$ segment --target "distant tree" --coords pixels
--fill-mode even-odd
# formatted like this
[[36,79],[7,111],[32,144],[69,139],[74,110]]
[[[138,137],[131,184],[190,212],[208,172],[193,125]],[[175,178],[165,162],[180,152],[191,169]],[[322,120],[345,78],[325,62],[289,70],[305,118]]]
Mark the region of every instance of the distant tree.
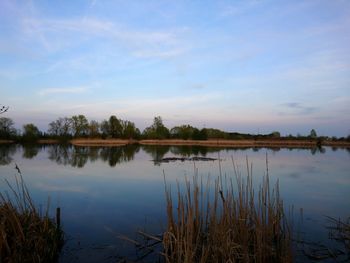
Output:
[[134,138],[138,138],[140,136],[140,132],[138,128],[136,128],[135,124],[132,122],[125,120],[127,121],[121,121],[122,131],[122,137],[125,138],[129,139]]
[[14,126],[14,123],[12,119],[4,117],[3,117],[1,118],[0,119],[0,138],[3,139],[10,139],[15,136],[16,136],[16,129],[12,126]]
[[207,129],[206,130],[206,137],[212,139],[223,139],[229,136],[228,135],[228,134],[223,131],[222,131],[218,129],[209,128]]
[[280,138],[281,137],[280,132],[276,131],[273,131],[270,135],[271,137],[276,138]]
[[310,132],[310,133],[309,137],[313,139],[317,138],[317,134],[315,130],[313,128]]
[[71,136],[71,126],[72,122],[71,118],[63,117],[65,118],[60,118],[54,121],[49,123],[49,127],[48,131],[50,135],[55,136],[63,137],[65,138]]
[[37,127],[34,124],[30,123],[28,124],[23,125],[23,139],[26,141],[35,141],[40,138],[41,133]]
[[91,137],[97,137],[99,136],[99,132],[100,126],[98,122],[94,120],[91,120],[88,127],[88,135]]
[[71,122],[73,134],[74,137],[83,137],[87,135],[88,134],[88,130],[89,124],[87,118],[83,115],[76,115],[71,117]]
[[110,128],[109,121],[105,120],[103,120],[100,125],[100,130],[102,134],[102,138],[106,138],[109,134]]
[[194,140],[207,140],[208,138],[207,129],[204,128],[200,130],[196,128],[194,128],[192,136],[193,141]]
[[111,115],[109,119],[109,135],[113,138],[118,138],[122,137],[122,134],[123,128],[121,124],[121,122],[115,115]]
[[191,138],[193,133],[194,127],[193,127],[189,125],[180,125],[182,126],[177,126],[173,127],[170,131],[170,134],[172,138],[177,138],[181,139],[186,140]]
[[158,117],[155,117],[152,125],[144,130],[143,135],[145,138],[154,139],[165,139],[170,137],[170,133],[167,127],[164,126],[162,119],[160,116],[156,116]]

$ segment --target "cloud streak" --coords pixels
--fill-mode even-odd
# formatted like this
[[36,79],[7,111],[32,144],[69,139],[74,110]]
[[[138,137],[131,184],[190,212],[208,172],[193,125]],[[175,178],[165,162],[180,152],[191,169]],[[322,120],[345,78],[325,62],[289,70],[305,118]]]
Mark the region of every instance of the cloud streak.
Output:
[[291,115],[309,115],[315,113],[318,109],[317,107],[305,106],[302,104],[298,102],[288,102],[290,103],[285,103],[280,105],[286,110],[278,112],[280,113],[278,114],[282,116]]
[[49,88],[40,90],[38,93],[39,96],[45,96],[57,94],[79,94],[84,93],[89,89],[86,87],[71,87],[69,88]]

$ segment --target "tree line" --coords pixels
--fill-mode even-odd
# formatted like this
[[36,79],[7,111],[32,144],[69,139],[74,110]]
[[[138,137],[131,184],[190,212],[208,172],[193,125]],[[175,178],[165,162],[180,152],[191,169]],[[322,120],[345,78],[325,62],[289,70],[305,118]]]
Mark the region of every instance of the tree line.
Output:
[[[49,123],[47,132],[41,132],[35,124],[31,123],[23,125],[22,130],[15,129],[13,120],[5,117],[0,117],[0,139],[30,142],[40,139],[50,139],[69,140],[75,138],[99,138],[106,139],[110,138],[131,139],[139,140],[140,139],[172,139],[195,140],[220,139],[234,140],[245,139],[330,139],[327,137],[319,137],[313,128],[308,135],[299,135],[295,136],[291,135],[283,137],[277,130],[268,134],[249,134],[233,132],[226,132],[218,129],[210,128],[197,128],[190,125],[182,125],[173,127],[170,129],[165,126],[160,116],[154,117],[152,124],[144,129],[142,134],[133,122],[120,119],[113,115],[106,119],[100,122],[93,120],[89,120],[83,115],[75,115],[70,117],[61,117]],[[346,138],[339,138],[333,137],[332,140],[350,140],[350,135]]]

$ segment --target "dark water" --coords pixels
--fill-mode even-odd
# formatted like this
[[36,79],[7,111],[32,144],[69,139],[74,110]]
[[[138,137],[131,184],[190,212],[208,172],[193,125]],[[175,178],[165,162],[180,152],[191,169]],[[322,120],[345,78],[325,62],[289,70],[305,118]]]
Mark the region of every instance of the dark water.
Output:
[[[14,168],[16,162],[21,170],[26,183],[36,204],[44,209],[50,196],[51,214],[57,206],[61,207],[63,225],[67,240],[60,262],[116,262],[124,257],[134,259],[141,254],[134,246],[119,237],[123,235],[137,239],[136,231],[141,230],[154,234],[161,233],[165,220],[164,176],[168,184],[175,185],[176,181],[183,182],[186,175],[189,179],[194,173],[194,167],[198,168],[200,176],[215,178],[219,173],[219,161],[180,161],[164,163],[160,159],[167,157],[187,157],[202,156],[221,159],[222,173],[228,176],[233,175],[232,158],[237,163],[244,175],[246,171],[246,156],[253,165],[254,182],[258,185],[266,171],[266,153],[268,157],[270,181],[275,182],[279,179],[281,196],[287,209],[294,205],[295,225],[303,239],[312,242],[320,242],[331,247],[342,248],[337,242],[328,240],[327,216],[344,219],[350,216],[350,149],[323,148],[319,149],[235,149],[198,147],[136,146],[114,147],[78,147],[57,145],[45,146],[34,145],[30,146],[2,145],[0,149],[0,190],[6,189],[5,179],[13,182],[16,172]],[[146,256],[145,261],[152,262],[154,258]],[[303,217],[298,216],[301,207],[303,211]],[[300,256],[298,260],[302,261],[307,259]]]

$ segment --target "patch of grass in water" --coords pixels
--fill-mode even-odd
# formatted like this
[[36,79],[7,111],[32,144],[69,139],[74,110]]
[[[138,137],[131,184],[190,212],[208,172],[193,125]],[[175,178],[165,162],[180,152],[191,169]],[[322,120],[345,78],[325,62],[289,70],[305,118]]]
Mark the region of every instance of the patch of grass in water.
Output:
[[166,262],[182,262],[186,263],[197,262],[293,262],[293,257],[291,235],[291,231],[287,223],[284,213],[283,203],[280,198],[278,180],[274,188],[270,188],[268,169],[260,187],[256,193],[253,187],[252,170],[247,163],[248,176],[244,180],[233,161],[234,177],[230,178],[220,176],[214,181],[214,185],[210,184],[209,179],[205,184],[198,177],[198,170],[194,176],[192,182],[186,179],[185,184],[185,191],[181,190],[178,183],[176,201],[174,203],[170,187],[166,183],[167,223],[167,228],[163,235],[163,254]]

